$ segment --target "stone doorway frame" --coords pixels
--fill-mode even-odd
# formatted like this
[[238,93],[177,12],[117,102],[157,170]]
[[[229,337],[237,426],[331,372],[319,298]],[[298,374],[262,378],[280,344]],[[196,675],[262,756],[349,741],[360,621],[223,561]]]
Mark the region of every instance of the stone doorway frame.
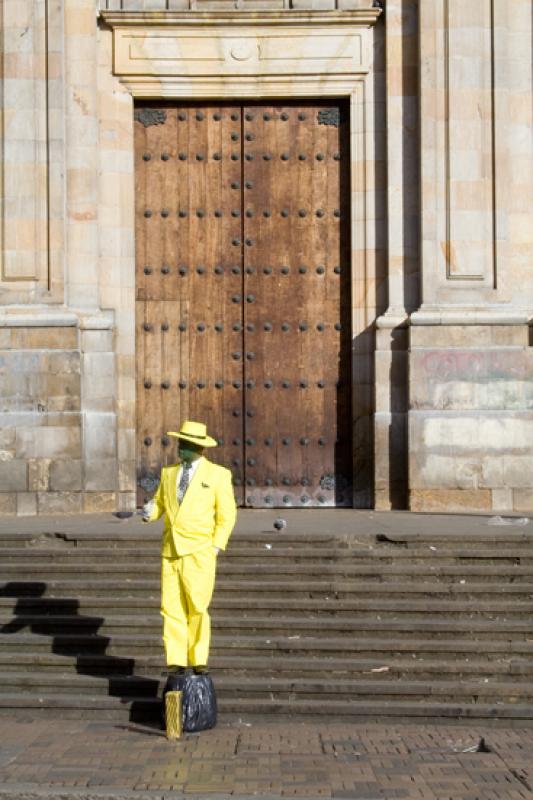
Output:
[[[381,13],[379,7],[351,11],[327,12],[314,11],[150,12],[100,12],[100,17],[113,34],[113,72],[130,96],[131,156],[133,152],[133,105],[135,100],[164,99],[196,101],[209,99],[238,101],[312,98],[348,100],[350,111],[351,192],[350,202],[351,218],[352,353],[354,466],[353,508],[373,508],[373,358],[372,333],[376,316],[376,223],[374,211],[376,201],[374,117],[375,99],[373,76],[373,28]],[[135,496],[135,403],[132,410],[131,387],[135,385],[135,338],[130,328],[135,306],[134,256],[125,292],[121,293],[121,313],[116,316],[117,345],[129,353],[118,376],[118,446],[119,465],[121,488]],[[126,120],[124,107],[120,119]]]

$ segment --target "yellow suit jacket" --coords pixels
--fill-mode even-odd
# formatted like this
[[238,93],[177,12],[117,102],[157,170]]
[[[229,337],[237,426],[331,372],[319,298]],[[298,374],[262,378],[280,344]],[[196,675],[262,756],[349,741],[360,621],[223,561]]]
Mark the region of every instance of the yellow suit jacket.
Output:
[[177,501],[177,476],[181,465],[177,464],[163,468],[159,487],[153,499],[155,504],[148,522],[154,522],[165,514],[161,556],[174,557],[187,555],[212,545],[224,550],[233,529],[236,519],[236,506],[231,479],[231,472],[226,468],[213,464],[204,457],[195,471],[181,504]]

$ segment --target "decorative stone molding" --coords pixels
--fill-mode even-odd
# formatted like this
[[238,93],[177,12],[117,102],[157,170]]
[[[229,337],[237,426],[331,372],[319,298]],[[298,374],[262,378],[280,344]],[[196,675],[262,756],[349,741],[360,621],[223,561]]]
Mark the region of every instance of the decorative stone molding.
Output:
[[[481,0],[474,4],[453,0],[420,0],[420,71],[422,194],[422,258],[424,301],[448,303],[462,302],[491,302],[499,288],[498,270],[503,266],[505,241],[505,204],[502,190],[505,180],[505,155],[502,143],[506,121],[503,111],[504,96],[501,52],[504,32],[496,23],[494,0]],[[497,0],[500,10],[506,5],[506,0]]]
[[409,322],[411,326],[424,325],[527,325],[529,317],[526,312],[514,309],[506,309],[490,307],[473,309],[452,307],[448,308],[437,307],[433,308],[424,308],[410,315]]
[[319,10],[292,10],[290,14],[282,11],[259,9],[234,11],[230,10],[185,12],[168,10],[163,13],[159,11],[123,11],[101,10],[99,15],[113,28],[119,25],[134,26],[144,25],[157,26],[196,25],[200,22],[211,24],[215,21],[219,24],[229,26],[239,24],[256,26],[264,24],[268,20],[272,25],[287,24],[293,26],[307,25],[311,22],[318,24],[344,24],[374,25],[383,10],[378,6],[371,7],[369,2],[366,7],[332,13]]
[[379,330],[383,330],[401,328],[407,327],[409,323],[409,316],[406,312],[397,311],[388,311],[376,319],[376,328]]
[[[174,96],[186,93],[197,96],[242,94],[286,94],[290,85],[295,95],[304,94],[320,76],[320,84],[335,86],[336,93],[349,94],[349,81],[370,71],[371,50],[366,31],[375,23],[381,12],[378,8],[346,12],[292,12],[289,17],[285,12],[262,11],[252,14],[245,12],[196,13],[101,12],[101,17],[114,31],[114,71],[136,96]],[[318,95],[335,93],[321,90],[317,87]]]
[[113,316],[106,313],[100,315],[88,314],[80,314],[70,311],[63,311],[24,309],[15,311],[6,309],[0,312],[0,328],[25,327],[31,328],[78,327],[83,330],[112,330],[114,326]]

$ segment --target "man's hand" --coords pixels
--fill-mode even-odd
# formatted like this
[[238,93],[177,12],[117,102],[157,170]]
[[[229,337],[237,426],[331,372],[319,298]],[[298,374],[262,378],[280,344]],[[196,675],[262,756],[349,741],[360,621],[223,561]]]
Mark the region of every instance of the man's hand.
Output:
[[142,511],[142,519],[145,523],[149,521],[154,507],[154,501],[150,500],[143,506]]

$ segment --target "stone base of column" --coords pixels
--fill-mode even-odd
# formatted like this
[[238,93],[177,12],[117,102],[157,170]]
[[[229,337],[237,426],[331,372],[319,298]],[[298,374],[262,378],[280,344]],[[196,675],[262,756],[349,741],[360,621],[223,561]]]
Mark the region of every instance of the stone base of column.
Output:
[[409,509],[416,511],[447,512],[523,512],[533,510],[533,460],[530,443],[533,439],[533,351],[528,345],[528,324],[502,324],[499,320],[492,324],[428,324],[426,319],[423,324],[410,326],[408,440],[409,466]]

